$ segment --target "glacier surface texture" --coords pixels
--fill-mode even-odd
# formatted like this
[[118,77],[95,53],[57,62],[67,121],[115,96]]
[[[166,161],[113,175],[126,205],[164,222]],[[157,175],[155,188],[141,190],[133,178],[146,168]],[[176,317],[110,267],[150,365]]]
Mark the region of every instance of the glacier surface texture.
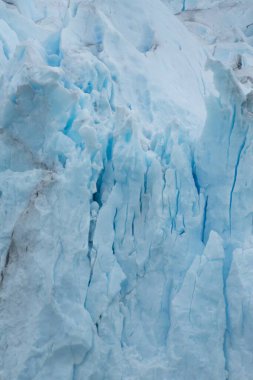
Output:
[[0,361],[0,380],[253,380],[253,8],[251,0],[0,0]]

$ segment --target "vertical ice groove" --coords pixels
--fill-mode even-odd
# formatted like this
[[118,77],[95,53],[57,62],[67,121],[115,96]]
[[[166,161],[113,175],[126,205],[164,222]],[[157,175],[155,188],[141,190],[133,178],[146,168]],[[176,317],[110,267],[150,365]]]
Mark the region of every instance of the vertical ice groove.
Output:
[[193,301],[196,288],[197,281],[197,277],[198,273],[197,271],[195,277],[193,288],[193,289],[190,302],[189,313],[189,322],[192,323],[191,319],[192,305]]
[[115,213],[113,219],[113,227],[114,239],[112,243],[112,252],[114,256],[116,252],[115,251],[115,244],[116,228],[116,219],[118,214],[118,210],[116,207]]
[[166,169],[163,168],[162,175],[163,182],[162,193],[162,207],[164,211],[164,193],[166,186]]
[[59,263],[63,256],[64,250],[63,245],[61,239],[59,239],[58,244],[59,253],[54,265],[53,272],[53,281],[55,285],[56,282],[56,275],[57,267]]
[[140,188],[139,197],[139,206],[140,214],[142,214],[143,206],[142,201],[142,197],[144,189],[142,187]]
[[92,280],[94,268],[97,258],[97,251],[95,247],[94,249],[94,237],[99,209],[99,204],[95,201],[94,200],[91,204],[90,209],[90,223],[88,237],[88,254],[87,254],[90,264],[90,274],[88,282],[88,288],[90,285]]
[[245,146],[247,137],[247,133],[246,133],[240,146],[239,149],[236,160],[234,169],[234,173],[232,185],[230,193],[229,202],[229,226],[230,234],[231,236],[232,228],[232,211],[233,195],[237,179],[238,172],[241,156],[242,153]]
[[176,169],[174,173],[175,177],[175,211],[171,222],[172,224],[172,229],[176,230],[177,226],[177,218],[179,210],[180,191],[180,188],[178,184],[179,180],[178,179],[178,175]]
[[115,234],[116,232],[116,220],[118,212],[118,209],[116,208],[113,220],[113,228]]
[[149,166],[148,164],[145,172],[144,175],[144,194],[147,194],[148,178]]
[[205,239],[206,225],[207,214],[208,204],[208,196],[206,196],[205,201],[203,212],[202,223],[201,240],[204,244],[205,243]]
[[76,380],[77,378],[77,367],[75,363],[73,366],[72,380]]
[[231,140],[232,134],[235,126],[236,118],[237,111],[236,104],[234,104],[233,109],[233,111],[231,121],[229,132],[228,140],[227,157],[227,161],[229,160],[229,156]]
[[135,212],[133,215],[131,227],[132,235],[134,238],[135,234],[135,225],[134,227],[135,221],[135,217],[136,219]]
[[227,282],[231,266],[232,260],[232,256],[231,249],[227,248],[225,250],[224,264],[223,267],[223,294],[225,306],[225,326],[223,342],[223,351],[225,363],[225,369],[227,374],[227,378],[225,379],[229,379],[229,365],[228,348],[230,341],[230,329],[231,331],[230,324],[229,302],[227,291]]
[[195,187],[199,196],[200,193],[200,186],[198,178],[197,173],[196,163],[194,158],[194,154],[192,152],[191,166],[192,172],[192,176],[194,181]]

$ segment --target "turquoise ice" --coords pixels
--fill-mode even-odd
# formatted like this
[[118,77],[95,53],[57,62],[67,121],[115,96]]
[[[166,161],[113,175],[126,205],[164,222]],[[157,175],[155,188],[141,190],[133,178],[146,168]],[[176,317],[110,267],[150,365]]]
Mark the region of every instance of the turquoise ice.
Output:
[[253,380],[253,169],[253,91],[253,36],[252,19],[253,5],[251,1],[189,0],[0,0],[0,80],[1,96],[0,119],[0,380]]

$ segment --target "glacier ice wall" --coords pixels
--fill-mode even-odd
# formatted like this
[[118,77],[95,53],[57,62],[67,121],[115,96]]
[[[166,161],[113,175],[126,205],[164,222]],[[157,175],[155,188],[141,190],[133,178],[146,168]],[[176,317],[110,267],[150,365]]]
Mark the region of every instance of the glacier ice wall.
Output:
[[35,0],[0,0],[0,84],[1,88],[0,131],[0,254],[0,378],[4,380],[103,380],[168,380],[253,380],[252,302],[253,242],[253,159],[252,130],[253,104],[252,37],[250,19],[253,9],[249,1],[212,1],[138,0],[134,1],[96,0]]

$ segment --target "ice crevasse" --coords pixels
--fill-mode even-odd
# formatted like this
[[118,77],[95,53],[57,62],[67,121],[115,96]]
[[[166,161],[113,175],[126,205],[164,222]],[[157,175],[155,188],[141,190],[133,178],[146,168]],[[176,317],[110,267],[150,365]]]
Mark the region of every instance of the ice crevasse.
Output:
[[253,380],[253,169],[252,121],[253,115],[253,37],[251,1],[187,0],[120,0],[0,0],[0,251],[0,380]]

